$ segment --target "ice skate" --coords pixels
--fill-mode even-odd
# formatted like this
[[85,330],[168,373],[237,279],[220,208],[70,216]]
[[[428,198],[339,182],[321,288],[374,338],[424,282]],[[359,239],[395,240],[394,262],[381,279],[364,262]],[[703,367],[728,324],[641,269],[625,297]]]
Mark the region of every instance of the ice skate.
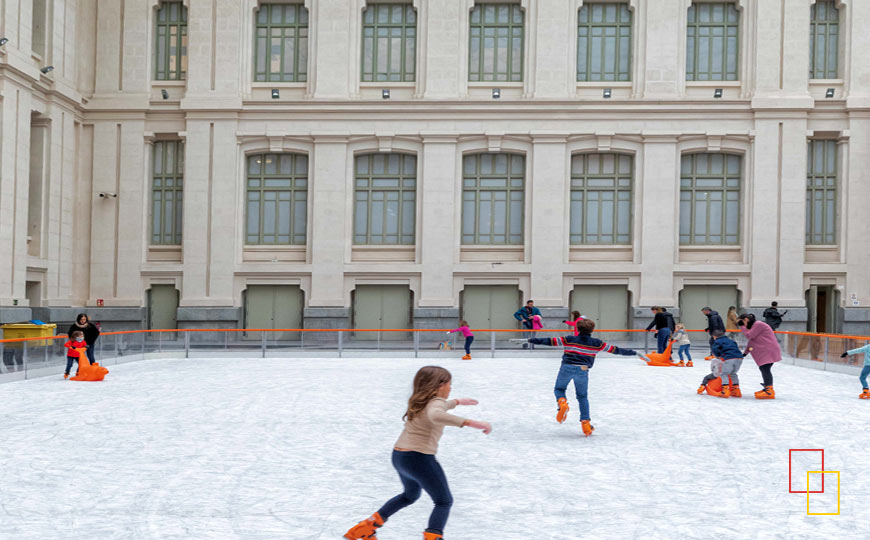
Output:
[[684,367],[686,365],[683,360],[681,360],[675,364],[676,366],[680,367]]
[[870,389],[866,388],[864,388],[862,393],[859,396],[860,399],[870,399]]
[[66,380],[69,378],[69,374],[67,373],[65,373],[63,377],[65,381]]
[[591,420],[582,420],[581,425],[583,432],[586,437],[590,436],[594,430],[594,428],[591,424]]
[[694,365],[692,360],[690,360],[685,363],[686,367],[693,367],[693,365]]
[[707,356],[703,359],[706,361],[711,361],[711,360],[716,357],[712,355],[708,356]]
[[428,532],[424,532],[423,535],[423,540],[444,540],[444,538],[441,534]]
[[698,395],[702,394],[707,390],[707,386],[702,384],[698,389],[697,392]]
[[730,385],[730,395],[731,397],[740,398],[742,397],[742,392],[741,394],[740,388],[738,384],[734,384]]
[[344,538],[348,540],[377,540],[376,533],[376,529],[383,526],[384,522],[380,515],[377,512],[368,518],[360,522],[345,533]]
[[556,418],[557,422],[561,424],[565,421],[569,408],[566,398],[559,398],[557,404],[558,408]]
[[763,389],[755,393],[755,399],[775,399],[775,394],[774,390],[772,386],[764,386],[762,383]]
[[469,354],[467,354],[462,357],[462,360],[471,360],[471,355]]
[[728,385],[724,385],[723,383],[721,391],[715,396],[718,397],[723,398],[727,398],[731,397],[730,386]]

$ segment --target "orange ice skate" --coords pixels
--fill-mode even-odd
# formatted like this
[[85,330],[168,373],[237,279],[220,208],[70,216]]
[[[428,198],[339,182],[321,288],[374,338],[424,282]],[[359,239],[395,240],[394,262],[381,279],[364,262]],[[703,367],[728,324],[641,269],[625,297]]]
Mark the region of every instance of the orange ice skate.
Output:
[[581,423],[582,428],[583,432],[586,437],[590,436],[594,430],[594,428],[591,424],[591,420],[582,420]]
[[558,407],[556,418],[557,422],[561,424],[565,421],[569,408],[566,398],[559,398],[557,403]]
[[443,536],[441,534],[428,532],[424,532],[423,535],[423,540],[444,540]]
[[740,388],[738,384],[731,384],[730,387],[730,397],[741,398],[742,394]]
[[861,399],[870,399],[870,389],[864,388],[862,394],[859,395],[860,400]]
[[384,521],[377,512],[368,518],[360,522],[345,533],[344,538],[348,540],[377,540],[376,533],[376,529],[384,525]]
[[755,399],[775,399],[775,394],[774,390],[772,386],[766,386],[762,385],[763,389],[755,393]]

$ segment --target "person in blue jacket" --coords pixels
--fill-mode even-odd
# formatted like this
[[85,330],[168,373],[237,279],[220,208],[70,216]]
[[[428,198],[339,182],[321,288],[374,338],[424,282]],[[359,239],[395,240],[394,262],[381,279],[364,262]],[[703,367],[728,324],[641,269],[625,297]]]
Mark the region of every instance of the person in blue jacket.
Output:
[[[716,396],[725,398],[742,396],[739,386],[738,372],[742,364],[744,357],[743,353],[734,341],[725,335],[725,329],[717,328],[711,332],[713,356],[721,361],[721,372],[722,390]],[[701,384],[701,388],[705,388],[708,383],[717,377],[711,364],[711,373],[704,377]]]
[[591,335],[595,327],[594,321],[587,319],[581,319],[576,324],[578,335],[549,338],[528,338],[529,343],[548,346],[564,346],[561,366],[555,382],[554,393],[557,400],[557,411],[556,420],[560,423],[564,422],[569,409],[566,396],[567,385],[573,380],[577,399],[579,403],[581,424],[584,434],[588,437],[594,429],[591,422],[588,394],[588,372],[593,367],[597,353],[604,352],[625,356],[637,356],[647,361],[645,356],[633,350],[620,348],[593,337]]
[[870,388],[868,388],[868,383],[867,378],[870,373],[870,344],[869,344],[862,347],[844,352],[841,357],[845,358],[846,356],[864,353],[864,364],[861,372],[859,376],[859,380],[861,383],[864,391],[858,396],[862,399],[870,399]]
[[[534,306],[534,300],[528,300],[525,307],[522,307],[514,313],[514,318],[521,322],[523,327],[530,330],[533,328],[533,323],[532,318],[536,315],[541,316],[540,310]],[[528,338],[533,336],[533,332],[524,332],[524,337]],[[528,348],[531,344],[525,343],[522,348]]]

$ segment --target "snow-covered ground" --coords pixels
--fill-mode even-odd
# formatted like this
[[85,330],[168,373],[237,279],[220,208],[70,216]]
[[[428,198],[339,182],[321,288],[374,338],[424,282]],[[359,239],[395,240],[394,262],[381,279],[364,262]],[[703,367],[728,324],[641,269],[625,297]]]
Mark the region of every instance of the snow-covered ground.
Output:
[[[491,421],[495,429],[489,437],[475,430],[446,428],[439,455],[456,499],[445,535],[446,540],[642,539],[866,539],[870,528],[870,402],[856,399],[860,389],[856,377],[782,365],[775,368],[777,400],[762,402],[750,398],[761,378],[752,361],[741,370],[745,398],[724,400],[694,393],[709,364],[699,360],[695,368],[651,368],[632,358],[600,358],[591,374],[590,395],[595,435],[585,439],[580,433],[576,401],[570,388],[571,413],[565,425],[555,423],[552,384],[560,361],[556,357],[471,360],[377,359],[222,359],[150,360],[112,367],[104,383],[64,382],[59,376],[0,385],[0,539],[237,539],[338,540],[346,529],[399,491],[400,484],[389,460],[416,368],[434,362],[453,372],[453,396],[478,398],[480,406],[459,408],[458,414]],[[806,495],[788,493],[789,448],[825,448],[826,469],[841,471],[841,516],[806,516]],[[419,540],[432,504],[425,493],[418,503],[394,516],[377,536],[382,540]],[[834,500],[834,476],[829,476],[825,495],[812,495],[815,512]]]

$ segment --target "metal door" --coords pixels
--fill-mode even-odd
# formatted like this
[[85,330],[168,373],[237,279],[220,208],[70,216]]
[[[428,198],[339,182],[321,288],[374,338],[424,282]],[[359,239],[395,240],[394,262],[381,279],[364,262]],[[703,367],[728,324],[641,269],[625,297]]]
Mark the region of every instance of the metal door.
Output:
[[174,285],[152,285],[148,295],[148,320],[150,329],[177,329],[177,311],[179,303],[179,294]]
[[[470,285],[465,287],[462,294],[461,318],[467,321],[471,328],[508,329],[518,328],[517,320],[513,318],[513,313],[522,306],[522,299],[517,286],[509,285]],[[511,335],[499,336],[498,339],[506,339],[520,335]]]
[[[358,285],[354,291],[353,300],[353,327],[360,329],[397,329],[412,328],[412,294],[409,287],[405,285]],[[401,340],[411,338],[408,332],[382,332],[379,338],[383,340]],[[355,334],[356,338],[362,340],[378,340],[378,332],[360,332]]]
[[[739,296],[737,288],[733,286],[709,285],[690,285],[684,287],[679,296],[680,320],[688,329],[707,329],[707,319],[700,309],[706,306],[718,312],[725,324],[728,310],[731,305],[739,308],[738,300]],[[694,341],[701,339],[705,340],[709,338],[691,332],[690,337]]]
[[[304,303],[303,293],[298,286],[286,285],[250,285],[245,292],[245,328],[277,329],[301,328]],[[299,332],[270,332],[266,335],[268,340],[297,340],[301,337]],[[260,339],[260,332],[246,332],[245,337],[249,339]]]
[[[591,319],[595,322],[598,329],[620,329],[629,328],[629,312],[630,298],[627,286],[619,285],[579,285],[574,288],[571,295],[571,310],[579,311],[583,316]],[[627,333],[613,333],[609,332],[598,335],[601,339],[615,341],[628,339]],[[564,327],[570,331],[570,327]]]

